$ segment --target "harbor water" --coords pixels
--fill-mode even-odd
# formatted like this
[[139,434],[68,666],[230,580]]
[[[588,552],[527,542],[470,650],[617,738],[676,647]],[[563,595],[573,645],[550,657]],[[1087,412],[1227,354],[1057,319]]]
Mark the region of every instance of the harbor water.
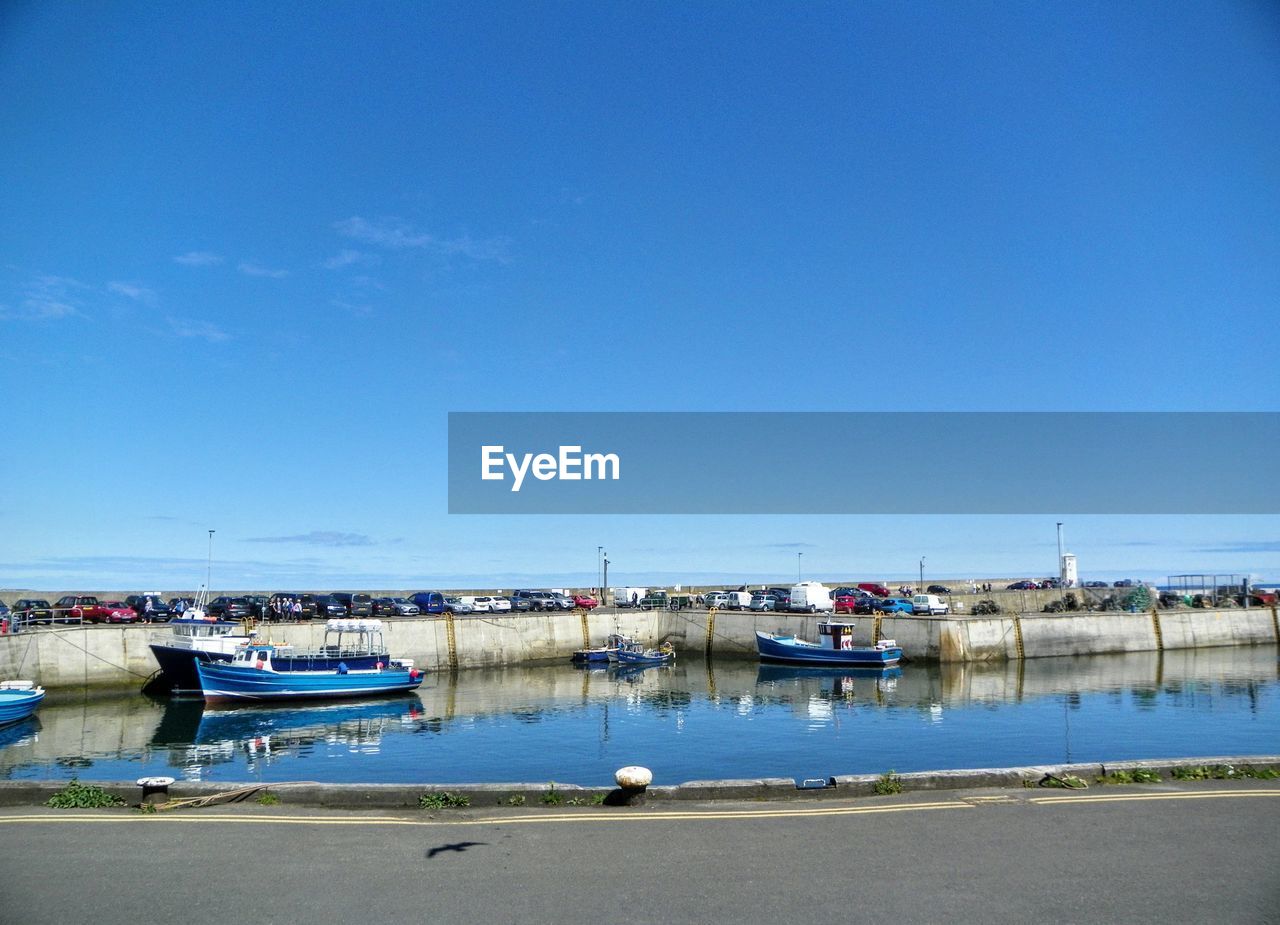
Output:
[[784,668],[744,660],[708,661],[686,657],[673,666],[626,672],[563,665],[433,674],[416,694],[367,701],[212,709],[200,702],[89,690],[52,693],[34,718],[0,730],[0,779],[132,780],[150,774],[204,781],[378,783],[558,782],[591,786],[610,785],[616,768],[636,763],[653,769],[658,785],[710,779],[771,777],[820,778],[843,774],[1280,752],[1280,676],[1275,645],[978,664],[911,664],[888,671]]

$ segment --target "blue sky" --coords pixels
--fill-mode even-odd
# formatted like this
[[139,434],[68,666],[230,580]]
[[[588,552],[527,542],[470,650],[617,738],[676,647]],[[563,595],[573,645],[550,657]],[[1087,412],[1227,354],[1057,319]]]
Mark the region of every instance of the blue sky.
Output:
[[[1280,19],[1273,3],[466,4],[14,3],[0,11],[0,411],[8,451],[0,459],[0,587],[193,586],[202,576],[209,528],[217,529],[215,585],[316,587],[594,581],[597,545],[608,548],[619,581],[681,576],[787,577],[800,550],[816,575],[911,575],[921,554],[944,575],[1047,573],[1056,554],[1053,518],[465,517],[446,514],[445,423],[450,410],[1280,410],[1273,332],[1280,285]],[[1067,537],[1085,572],[1161,574],[1215,568],[1280,576],[1280,535],[1273,516],[1073,519]]]

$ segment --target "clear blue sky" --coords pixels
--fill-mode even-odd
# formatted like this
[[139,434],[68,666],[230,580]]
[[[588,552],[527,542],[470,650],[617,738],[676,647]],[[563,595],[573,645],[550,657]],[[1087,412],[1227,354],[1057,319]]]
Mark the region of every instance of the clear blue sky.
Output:
[[[620,582],[667,576],[787,577],[802,550],[808,575],[913,575],[920,555],[937,575],[1049,573],[1056,555],[1053,518],[504,518],[447,516],[444,435],[449,410],[1280,410],[1275,331],[1280,285],[1280,11],[1274,3],[84,3],[11,1],[0,7],[0,482],[0,587],[190,587],[202,578],[208,528],[215,528],[215,586],[342,587],[594,581],[598,544],[607,547]],[[1273,516],[1225,518],[1076,518],[1066,529],[1085,573],[1150,574],[1217,568],[1280,576],[1280,534]]]

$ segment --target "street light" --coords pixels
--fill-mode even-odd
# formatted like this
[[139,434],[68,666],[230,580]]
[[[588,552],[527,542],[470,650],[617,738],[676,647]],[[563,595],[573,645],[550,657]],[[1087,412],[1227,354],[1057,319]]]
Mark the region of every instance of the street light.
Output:
[[1063,522],[1057,522],[1057,545],[1058,549],[1057,572],[1057,577],[1061,580],[1063,570],[1062,547],[1062,532]]
[[208,557],[207,564],[206,593],[210,592],[211,586],[211,570],[212,548],[212,542],[213,536],[216,531],[213,529],[208,529]]
[[925,559],[924,555],[920,558],[919,569],[919,584],[917,589],[917,593],[924,593],[923,576],[923,570]]
[[610,562],[607,556],[607,552],[602,551],[603,557],[603,587],[607,587],[608,569]]
[[801,561],[803,554],[802,552],[798,552],[797,555],[798,560],[797,567],[797,583],[802,582]]
[[601,571],[603,555],[603,547],[599,545],[597,547],[597,593],[600,597],[601,601],[603,601],[603,587],[601,583]]

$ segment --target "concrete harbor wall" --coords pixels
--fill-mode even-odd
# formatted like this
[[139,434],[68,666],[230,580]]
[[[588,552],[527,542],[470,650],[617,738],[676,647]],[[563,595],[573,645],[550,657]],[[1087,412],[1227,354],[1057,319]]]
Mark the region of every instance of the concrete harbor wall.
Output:
[[[818,616],[739,612],[668,612],[598,611],[510,616],[486,615],[457,618],[398,619],[386,622],[388,647],[394,655],[413,659],[418,666],[432,671],[531,664],[566,659],[575,649],[603,644],[607,635],[616,631],[653,645],[669,641],[682,656],[755,657],[754,631],[788,631],[815,640]],[[1237,609],[1006,615],[983,617],[856,617],[855,643],[869,644],[875,635],[896,639],[909,658],[956,663],[1280,643],[1280,622],[1272,608]],[[0,637],[0,677],[36,680],[47,688],[140,684],[157,669],[147,644],[153,635],[166,632],[162,625],[143,626],[53,626]],[[317,646],[323,641],[324,623],[261,625],[261,639],[303,647]]]

